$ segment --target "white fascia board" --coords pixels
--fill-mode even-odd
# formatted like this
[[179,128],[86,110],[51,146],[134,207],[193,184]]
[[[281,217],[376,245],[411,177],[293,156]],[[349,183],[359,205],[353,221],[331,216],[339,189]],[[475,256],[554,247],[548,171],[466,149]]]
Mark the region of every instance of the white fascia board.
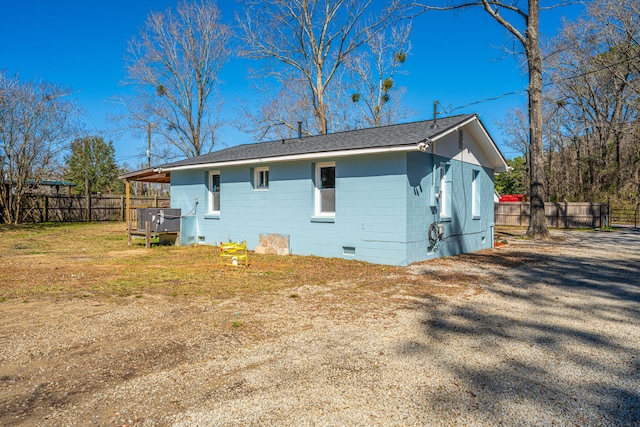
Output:
[[445,132],[438,134],[431,138],[429,138],[433,141],[436,141],[454,132],[456,132],[461,128],[467,125],[468,124],[478,120],[477,116],[474,116],[459,124],[449,129]]
[[347,150],[301,154],[293,155],[257,158],[232,161],[205,163],[189,165],[161,168],[163,172],[168,172],[180,170],[207,169],[228,166],[234,166],[254,164],[283,162],[290,161],[319,159],[351,156],[369,154],[374,154],[392,152],[403,152],[418,151],[417,144],[413,144],[403,146],[374,148]]
[[479,119],[476,124],[482,133],[486,140],[490,142],[493,153],[494,160],[497,164],[494,164],[494,173],[504,172],[508,171],[509,167],[502,153],[497,146],[495,142],[488,133],[486,129]]

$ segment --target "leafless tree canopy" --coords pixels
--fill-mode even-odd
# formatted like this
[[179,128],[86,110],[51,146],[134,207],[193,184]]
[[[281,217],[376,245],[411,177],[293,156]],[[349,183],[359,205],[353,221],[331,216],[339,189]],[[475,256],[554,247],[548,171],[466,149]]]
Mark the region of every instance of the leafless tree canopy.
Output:
[[152,12],[137,38],[130,42],[128,50],[128,82],[140,88],[136,100],[128,104],[133,120],[152,123],[153,132],[173,147],[182,156],[193,157],[210,151],[215,143],[215,132],[218,125],[219,104],[211,102],[218,79],[218,73],[227,62],[230,55],[229,45],[232,34],[230,27],[221,23],[220,10],[208,0],[194,1],[183,0],[177,6],[176,11]]
[[313,120],[313,116],[309,108],[310,101],[307,95],[305,82],[292,77],[284,80],[280,83],[266,84],[262,79],[254,81],[252,90],[253,96],[251,102],[247,101],[239,107],[237,126],[254,135],[257,140],[266,140],[283,139],[297,137],[299,129],[304,136],[314,135],[309,125]]
[[56,175],[59,157],[61,152],[73,137],[76,129],[77,108],[67,98],[69,91],[52,83],[33,81],[21,81],[18,76],[10,77],[0,73],[0,203],[2,207],[1,218],[6,223],[20,223],[25,215],[25,194],[37,187],[41,180]]
[[553,127],[549,126],[547,160],[550,194],[554,199],[599,201],[611,197],[620,201],[637,203],[640,195],[640,124],[639,120],[640,80],[640,0],[628,0],[621,2],[609,0],[597,0],[590,3],[585,16],[574,22],[566,23],[560,35],[553,41],[548,62],[549,78],[547,96],[548,113],[545,123],[558,123]]
[[506,112],[504,120],[498,122],[497,124],[500,128],[504,137],[503,141],[506,146],[518,152],[518,154],[528,160],[529,137],[528,126],[528,117],[526,109],[515,107]]
[[406,89],[397,86],[396,76],[403,73],[402,66],[408,58],[411,48],[410,40],[411,26],[410,22],[403,25],[399,25],[369,36],[366,48],[346,61],[349,78],[348,82],[343,86],[357,110],[354,119],[356,127],[376,127],[396,123],[410,115],[409,111],[403,107],[400,101]]
[[[300,116],[310,115],[312,123],[305,123],[305,129],[314,134],[321,134],[341,129],[345,124],[340,120],[344,115],[336,108],[335,100],[340,97],[338,84],[341,69],[346,59],[353,55],[373,36],[396,22],[399,10],[398,2],[393,1],[383,9],[374,1],[346,0],[264,0],[266,1],[247,1],[243,15],[238,17],[244,49],[241,54],[249,58],[266,61],[267,71],[262,70],[262,75],[267,75],[286,88],[288,81],[300,82],[291,98],[296,102],[305,101],[304,110],[296,112]],[[274,121],[282,123],[292,130],[295,126],[285,115]],[[279,95],[276,91],[272,96]]]

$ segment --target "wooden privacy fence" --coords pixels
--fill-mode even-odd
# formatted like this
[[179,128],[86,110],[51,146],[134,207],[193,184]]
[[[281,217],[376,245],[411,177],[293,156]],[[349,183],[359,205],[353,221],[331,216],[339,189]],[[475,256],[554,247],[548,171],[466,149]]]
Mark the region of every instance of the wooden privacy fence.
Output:
[[[114,195],[93,195],[88,199],[83,195],[27,195],[25,214],[21,222],[69,222],[92,221],[126,221],[126,200],[124,196]],[[132,207],[149,207],[168,208],[170,204],[170,199],[166,197],[130,197]],[[132,220],[136,220],[136,210],[132,209]]]
[[610,212],[610,218],[609,220],[610,224],[619,224],[632,225],[637,228],[640,223],[640,203],[639,203],[632,207],[621,208],[617,207],[611,207]]
[[[547,226],[554,228],[603,228],[608,225],[608,203],[558,202],[554,203],[550,202],[545,202],[545,215],[547,219]],[[494,207],[495,225],[520,226],[528,226],[530,214],[530,202],[504,202],[502,203],[495,203]]]

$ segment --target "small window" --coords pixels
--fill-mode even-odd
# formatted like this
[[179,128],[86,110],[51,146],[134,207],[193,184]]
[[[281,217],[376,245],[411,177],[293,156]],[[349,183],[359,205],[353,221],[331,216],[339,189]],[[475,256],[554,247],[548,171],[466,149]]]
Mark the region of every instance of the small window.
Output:
[[480,218],[481,212],[480,206],[481,198],[480,189],[479,174],[479,170],[472,170],[472,218]]
[[216,214],[220,213],[220,171],[211,171],[209,174],[209,213]]
[[267,190],[269,187],[269,168],[267,167],[254,168],[254,189],[259,190]]
[[335,216],[335,163],[331,162],[332,163],[320,163],[316,164],[315,199],[315,216]]
[[343,246],[343,255],[356,255],[356,248],[354,247],[347,246]]

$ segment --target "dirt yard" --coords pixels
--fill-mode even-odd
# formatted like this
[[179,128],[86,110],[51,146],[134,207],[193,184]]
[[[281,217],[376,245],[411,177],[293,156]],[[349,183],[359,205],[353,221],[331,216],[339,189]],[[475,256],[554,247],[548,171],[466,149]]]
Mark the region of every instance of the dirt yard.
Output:
[[640,424],[640,233],[632,230],[609,232],[555,232],[552,242],[536,243],[519,238],[520,230],[503,230],[504,246],[472,254],[416,264],[403,268],[310,257],[251,256],[249,268],[219,266],[215,247],[127,247],[122,224],[72,224],[0,229],[0,425],[200,426],[219,425],[627,425]]

